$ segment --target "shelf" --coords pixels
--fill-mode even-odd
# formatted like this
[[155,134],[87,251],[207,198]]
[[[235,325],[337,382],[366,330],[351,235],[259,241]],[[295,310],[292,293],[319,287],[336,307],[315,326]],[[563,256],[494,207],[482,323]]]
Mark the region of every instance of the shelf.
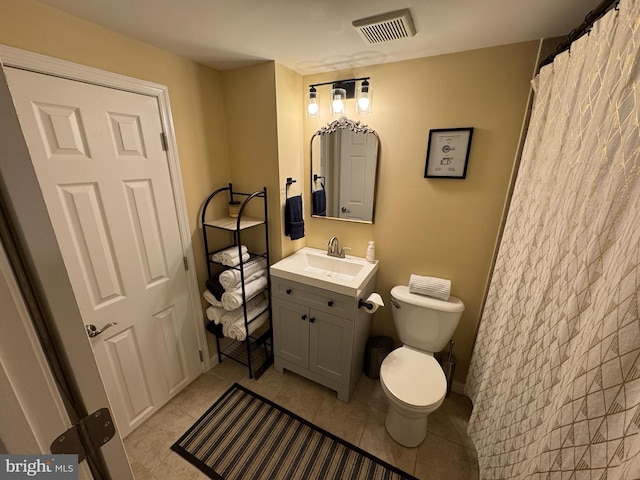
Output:
[[[228,187],[219,188],[208,196],[202,208],[201,221],[208,276],[210,278],[219,274],[220,266],[241,271],[247,266],[262,258],[266,260],[267,279],[269,279],[269,250],[268,227],[267,190],[265,186],[261,190],[251,193],[233,191],[233,186],[230,182]],[[247,335],[245,341],[238,341],[224,337],[219,326],[208,324],[208,329],[215,337],[218,354],[218,361],[222,362],[224,358],[228,358],[248,367],[249,378],[258,378],[273,362],[272,322],[270,315],[266,326],[260,326],[259,330],[265,329],[264,333],[255,336]],[[212,255],[232,247],[239,249],[246,229],[262,225],[265,229],[258,229],[250,232],[259,245],[260,234],[264,235],[264,253],[249,252],[248,261],[242,261],[236,266],[229,266],[211,259]],[[262,206],[263,217],[253,217],[242,214],[238,217],[227,217],[205,220],[213,216],[211,211],[207,211],[215,197],[220,207],[221,202],[237,202],[237,199],[244,198],[240,211],[244,214],[244,207],[254,199],[261,199],[255,207]],[[227,234],[219,234],[221,230],[232,234],[232,243],[226,247],[216,250],[210,248],[209,236],[218,237],[215,244],[220,245],[223,238],[229,239]],[[271,302],[271,288],[269,280],[266,287],[267,297]],[[242,303],[246,305],[246,290],[242,288]],[[247,331],[252,321],[244,318],[244,324]],[[270,313],[270,306],[264,311]],[[259,251],[263,248],[258,246]]]
[[251,364],[249,362],[247,351],[247,346],[245,342],[233,341],[221,350],[222,356],[229,358],[245,366],[250,366],[254,369],[253,376],[257,380],[273,362],[273,354],[271,342],[271,330],[267,330],[259,339],[252,338],[250,343],[251,357]]
[[[237,218],[229,217],[224,217],[202,223],[205,226],[232,231],[236,231],[238,225]],[[258,218],[253,217],[243,216],[240,222],[240,230],[242,230],[266,223],[264,219]]]

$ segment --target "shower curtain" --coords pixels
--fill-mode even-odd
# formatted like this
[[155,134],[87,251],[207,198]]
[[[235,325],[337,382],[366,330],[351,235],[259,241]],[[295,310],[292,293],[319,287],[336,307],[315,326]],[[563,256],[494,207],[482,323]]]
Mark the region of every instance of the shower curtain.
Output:
[[582,37],[551,64],[542,68],[538,77],[533,110],[520,167],[484,309],[465,389],[474,403],[468,431],[477,448],[481,479],[569,479],[616,480],[640,478],[640,328],[639,307],[640,263],[640,0],[624,0],[596,23],[590,34]]

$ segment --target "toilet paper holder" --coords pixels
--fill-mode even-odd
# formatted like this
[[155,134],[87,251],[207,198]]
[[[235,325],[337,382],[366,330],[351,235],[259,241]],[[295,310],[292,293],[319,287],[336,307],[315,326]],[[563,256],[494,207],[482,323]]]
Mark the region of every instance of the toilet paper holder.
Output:
[[368,310],[370,310],[374,309],[374,304],[371,302],[367,302],[361,298],[359,299],[358,308],[364,307]]
[[367,311],[367,312],[372,314],[377,311],[378,307],[384,306],[384,302],[381,296],[377,293],[371,293],[365,301],[361,297],[358,302],[358,308],[364,307]]

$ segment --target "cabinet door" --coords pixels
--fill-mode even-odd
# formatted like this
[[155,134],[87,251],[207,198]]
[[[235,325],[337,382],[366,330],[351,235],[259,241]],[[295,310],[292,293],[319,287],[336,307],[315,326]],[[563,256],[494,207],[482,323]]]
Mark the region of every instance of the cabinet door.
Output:
[[274,343],[274,354],[279,357],[287,360],[303,368],[308,369],[309,345],[309,311],[308,307],[285,301],[277,298],[273,298],[272,303]]
[[348,383],[351,364],[350,357],[353,335],[353,322],[348,320],[315,310],[311,308],[310,312],[309,355],[309,370],[343,384]]

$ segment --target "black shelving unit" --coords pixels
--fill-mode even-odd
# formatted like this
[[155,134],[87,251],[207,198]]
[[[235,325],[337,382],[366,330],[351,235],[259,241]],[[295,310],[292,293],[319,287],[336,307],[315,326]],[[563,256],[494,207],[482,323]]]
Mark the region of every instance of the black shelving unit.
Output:
[[[267,188],[251,193],[237,192],[230,182],[227,187],[220,188],[213,192],[204,203],[201,219],[208,277],[212,278],[226,269],[236,269],[240,272],[245,328],[247,332],[246,340],[240,341],[223,337],[221,328],[212,328],[207,330],[215,334],[219,363],[226,357],[248,367],[249,378],[259,378],[273,362],[273,348],[269,248],[268,225]],[[250,321],[248,321],[244,266],[261,259],[266,258],[267,270],[268,320],[266,328],[261,328],[252,335],[248,334]],[[250,233],[254,233],[260,229],[264,230],[264,251],[249,251],[249,259],[243,262],[242,247],[242,237]],[[207,220],[207,212],[212,210],[215,203],[221,202],[237,203],[240,199],[240,206],[237,218],[228,216]],[[225,266],[212,260],[211,255],[232,247],[237,247],[240,259],[240,264],[234,267]],[[246,206],[262,201],[263,207],[262,218],[245,215]],[[218,240],[218,244],[227,240],[222,248],[210,249],[214,234]],[[227,232],[227,236],[219,239],[220,232]]]

